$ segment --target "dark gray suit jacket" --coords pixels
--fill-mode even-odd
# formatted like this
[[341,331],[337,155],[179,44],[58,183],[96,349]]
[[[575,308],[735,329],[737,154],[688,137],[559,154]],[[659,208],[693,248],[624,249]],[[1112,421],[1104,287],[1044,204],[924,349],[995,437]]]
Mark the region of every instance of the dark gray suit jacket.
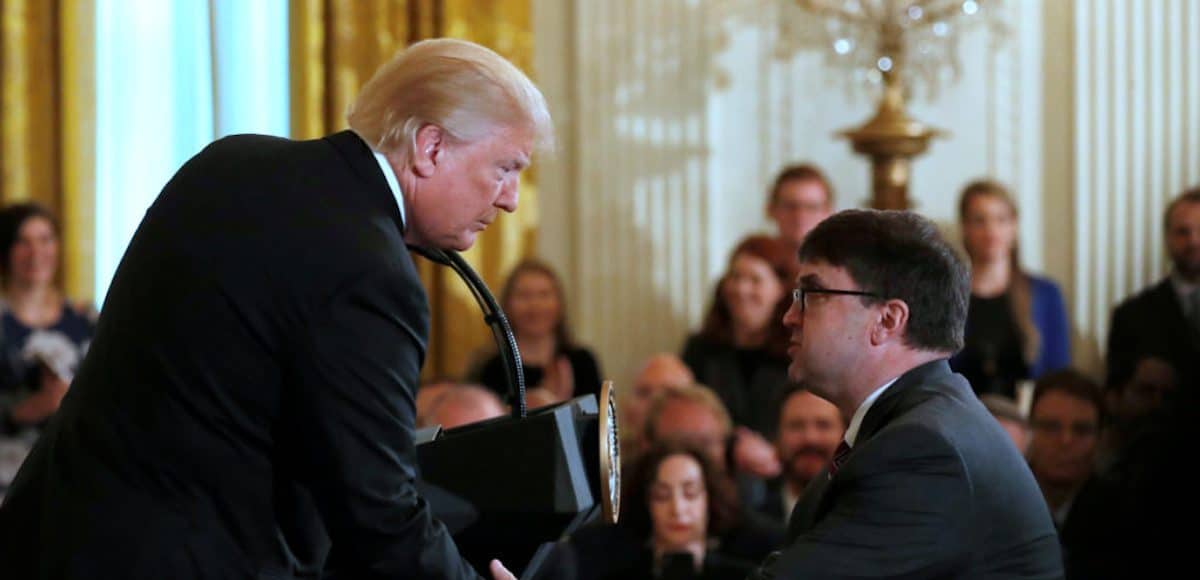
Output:
[[7,578],[173,579],[334,577],[367,578],[476,578],[415,488],[414,399],[429,329],[428,302],[403,239],[400,210],[370,149],[353,133],[343,132],[324,139],[298,142],[260,136],[234,136],[210,145],[180,169],[147,212],[119,266],[104,305],[95,339],[59,412],[26,461],[0,511],[0,574]]
[[1007,436],[977,399],[966,380],[950,371],[947,361],[939,360],[910,370],[879,397],[864,418],[853,449],[835,476],[818,475],[792,513],[787,547],[770,558],[752,578],[1062,578],[1063,570],[1060,549],[1050,514],[1030,470]]

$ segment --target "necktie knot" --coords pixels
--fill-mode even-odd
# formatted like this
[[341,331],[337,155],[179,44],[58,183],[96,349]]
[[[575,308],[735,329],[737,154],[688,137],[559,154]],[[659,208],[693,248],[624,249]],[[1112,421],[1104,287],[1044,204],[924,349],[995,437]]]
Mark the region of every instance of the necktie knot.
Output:
[[839,469],[844,463],[851,449],[847,442],[843,439],[840,443],[835,452],[830,465],[829,472],[830,477],[836,474]]

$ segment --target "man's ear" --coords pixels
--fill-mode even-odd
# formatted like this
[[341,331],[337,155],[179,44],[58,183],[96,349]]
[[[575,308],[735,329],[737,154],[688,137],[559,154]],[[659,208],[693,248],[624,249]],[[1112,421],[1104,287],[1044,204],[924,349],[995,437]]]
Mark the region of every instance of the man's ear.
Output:
[[430,177],[441,160],[446,142],[446,135],[443,129],[433,124],[425,124],[417,132],[415,140],[415,149],[412,156],[413,171],[420,177]]
[[890,339],[900,339],[906,330],[909,318],[909,310],[907,305],[903,300],[891,299],[884,303],[879,315],[879,319],[872,334],[872,341],[879,345]]

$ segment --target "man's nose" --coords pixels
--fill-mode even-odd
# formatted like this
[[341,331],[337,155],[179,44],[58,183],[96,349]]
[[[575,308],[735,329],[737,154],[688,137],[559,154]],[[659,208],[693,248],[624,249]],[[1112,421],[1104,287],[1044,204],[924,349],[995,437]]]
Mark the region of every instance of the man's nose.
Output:
[[785,312],[782,321],[785,327],[792,328],[800,328],[802,325],[802,317],[800,313],[800,309],[797,303],[793,302]]
[[510,213],[515,212],[518,206],[519,198],[519,176],[506,181],[500,194],[495,204],[499,208]]

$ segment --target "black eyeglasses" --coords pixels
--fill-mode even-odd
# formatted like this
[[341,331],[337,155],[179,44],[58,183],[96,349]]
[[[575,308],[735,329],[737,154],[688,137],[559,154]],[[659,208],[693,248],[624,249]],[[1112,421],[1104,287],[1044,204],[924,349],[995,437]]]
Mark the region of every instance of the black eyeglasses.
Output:
[[877,298],[882,297],[878,294],[864,291],[815,288],[796,288],[792,290],[793,304],[799,304],[802,316],[807,308],[807,296],[811,294],[844,295],[849,296],[863,296]]

